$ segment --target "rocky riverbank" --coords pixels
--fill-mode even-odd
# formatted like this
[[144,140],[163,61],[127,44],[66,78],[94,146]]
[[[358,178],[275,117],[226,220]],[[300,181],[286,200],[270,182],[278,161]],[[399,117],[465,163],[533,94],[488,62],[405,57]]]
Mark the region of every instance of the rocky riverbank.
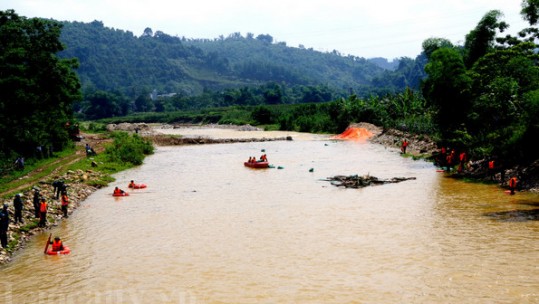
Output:
[[[23,201],[22,223],[15,223],[14,218],[14,213],[13,200],[3,200],[3,203],[8,205],[10,221],[8,233],[8,249],[0,249],[0,264],[5,264],[11,260],[11,255],[24,247],[26,243],[32,235],[45,231],[59,224],[63,220],[70,220],[63,217],[60,200],[55,198],[54,188],[51,184],[57,180],[61,180],[65,182],[69,199],[68,215],[72,213],[88,196],[99,188],[88,185],[85,181],[92,180],[98,180],[102,178],[102,174],[98,172],[76,170],[78,171],[69,171],[61,175],[49,177],[35,184],[32,188],[20,193]],[[40,196],[45,198],[48,204],[47,221],[47,227],[42,228],[37,226],[39,219],[35,218],[33,199],[35,190],[39,190]]]
[[[539,159],[529,164],[523,164],[505,167],[498,167],[493,174],[489,173],[487,167],[488,159],[473,159],[468,161],[462,172],[451,171],[451,177],[456,178],[465,178],[476,181],[489,183],[496,182],[503,188],[507,188],[509,179],[514,175],[519,179],[518,190],[534,192],[539,192]],[[373,136],[370,140],[370,142],[381,144],[390,148],[394,148],[396,152],[400,152],[401,143],[404,138],[409,142],[407,149],[407,154],[411,154],[413,157],[424,158],[434,161],[439,150],[435,142],[429,136],[412,134],[393,129],[383,130],[376,126],[363,123],[359,125],[373,131]]]
[[234,143],[245,142],[255,142],[276,141],[293,140],[290,136],[285,137],[265,138],[267,137],[257,138],[256,137],[250,138],[233,138],[217,139],[205,137],[177,137],[169,135],[149,135],[145,137],[148,138],[155,144],[160,146],[175,145],[186,145],[209,144]]

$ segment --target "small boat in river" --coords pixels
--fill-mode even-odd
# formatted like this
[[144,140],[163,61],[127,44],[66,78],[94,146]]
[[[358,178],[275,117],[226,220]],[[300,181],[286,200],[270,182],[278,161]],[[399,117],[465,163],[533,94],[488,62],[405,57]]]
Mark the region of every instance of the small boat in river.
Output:
[[244,162],[244,166],[252,168],[269,168],[269,162],[265,161],[257,161],[255,162]]

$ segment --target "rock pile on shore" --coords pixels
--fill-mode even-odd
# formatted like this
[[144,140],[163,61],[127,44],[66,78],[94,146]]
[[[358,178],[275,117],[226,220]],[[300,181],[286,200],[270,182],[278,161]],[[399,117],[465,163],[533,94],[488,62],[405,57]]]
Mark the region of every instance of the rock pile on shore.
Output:
[[266,138],[267,137],[259,138],[230,138],[220,139],[204,137],[178,137],[167,135],[152,135],[144,137],[151,140],[154,144],[162,146],[184,145],[195,144],[213,144],[228,143],[251,142],[281,141],[288,140],[293,140],[290,136],[286,137]]

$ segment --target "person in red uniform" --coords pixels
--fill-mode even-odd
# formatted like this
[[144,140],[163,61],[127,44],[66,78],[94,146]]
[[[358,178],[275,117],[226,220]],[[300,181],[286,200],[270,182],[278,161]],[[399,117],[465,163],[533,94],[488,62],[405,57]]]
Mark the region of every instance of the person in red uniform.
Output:
[[47,219],[46,218],[48,205],[45,198],[41,198],[40,206],[39,211],[40,220],[39,223],[39,227],[46,227],[47,221]]
[[65,218],[69,217],[68,216],[68,208],[69,200],[67,194],[68,193],[64,191],[62,194],[61,199],[61,209]]
[[64,250],[64,247],[60,238],[59,237],[55,237],[53,241],[51,241],[52,247],[52,251],[56,251],[55,252]]
[[509,182],[510,194],[515,194],[515,190],[518,182],[518,180],[517,178],[513,176],[514,177],[510,178]]
[[117,187],[115,187],[113,194],[116,195],[123,195],[125,192]]
[[495,162],[494,160],[490,160],[488,163],[488,174],[492,180],[493,178],[494,180],[495,170]]
[[401,146],[401,151],[404,155],[406,153],[406,149],[409,143],[408,142],[406,139],[404,139]]
[[459,155],[459,163],[458,172],[460,173],[464,170],[466,159],[466,154],[465,152],[461,152]]

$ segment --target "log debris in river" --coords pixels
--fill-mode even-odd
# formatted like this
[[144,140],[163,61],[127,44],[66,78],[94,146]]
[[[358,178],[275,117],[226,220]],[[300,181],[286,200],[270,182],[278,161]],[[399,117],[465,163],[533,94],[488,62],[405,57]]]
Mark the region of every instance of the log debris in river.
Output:
[[360,188],[372,185],[377,185],[389,183],[396,183],[408,180],[415,180],[415,177],[396,177],[389,179],[380,179],[376,177],[368,175],[361,176],[357,175],[346,176],[342,175],[338,175],[336,176],[327,178],[326,181],[330,181],[332,185],[338,186],[342,186],[348,188]]

